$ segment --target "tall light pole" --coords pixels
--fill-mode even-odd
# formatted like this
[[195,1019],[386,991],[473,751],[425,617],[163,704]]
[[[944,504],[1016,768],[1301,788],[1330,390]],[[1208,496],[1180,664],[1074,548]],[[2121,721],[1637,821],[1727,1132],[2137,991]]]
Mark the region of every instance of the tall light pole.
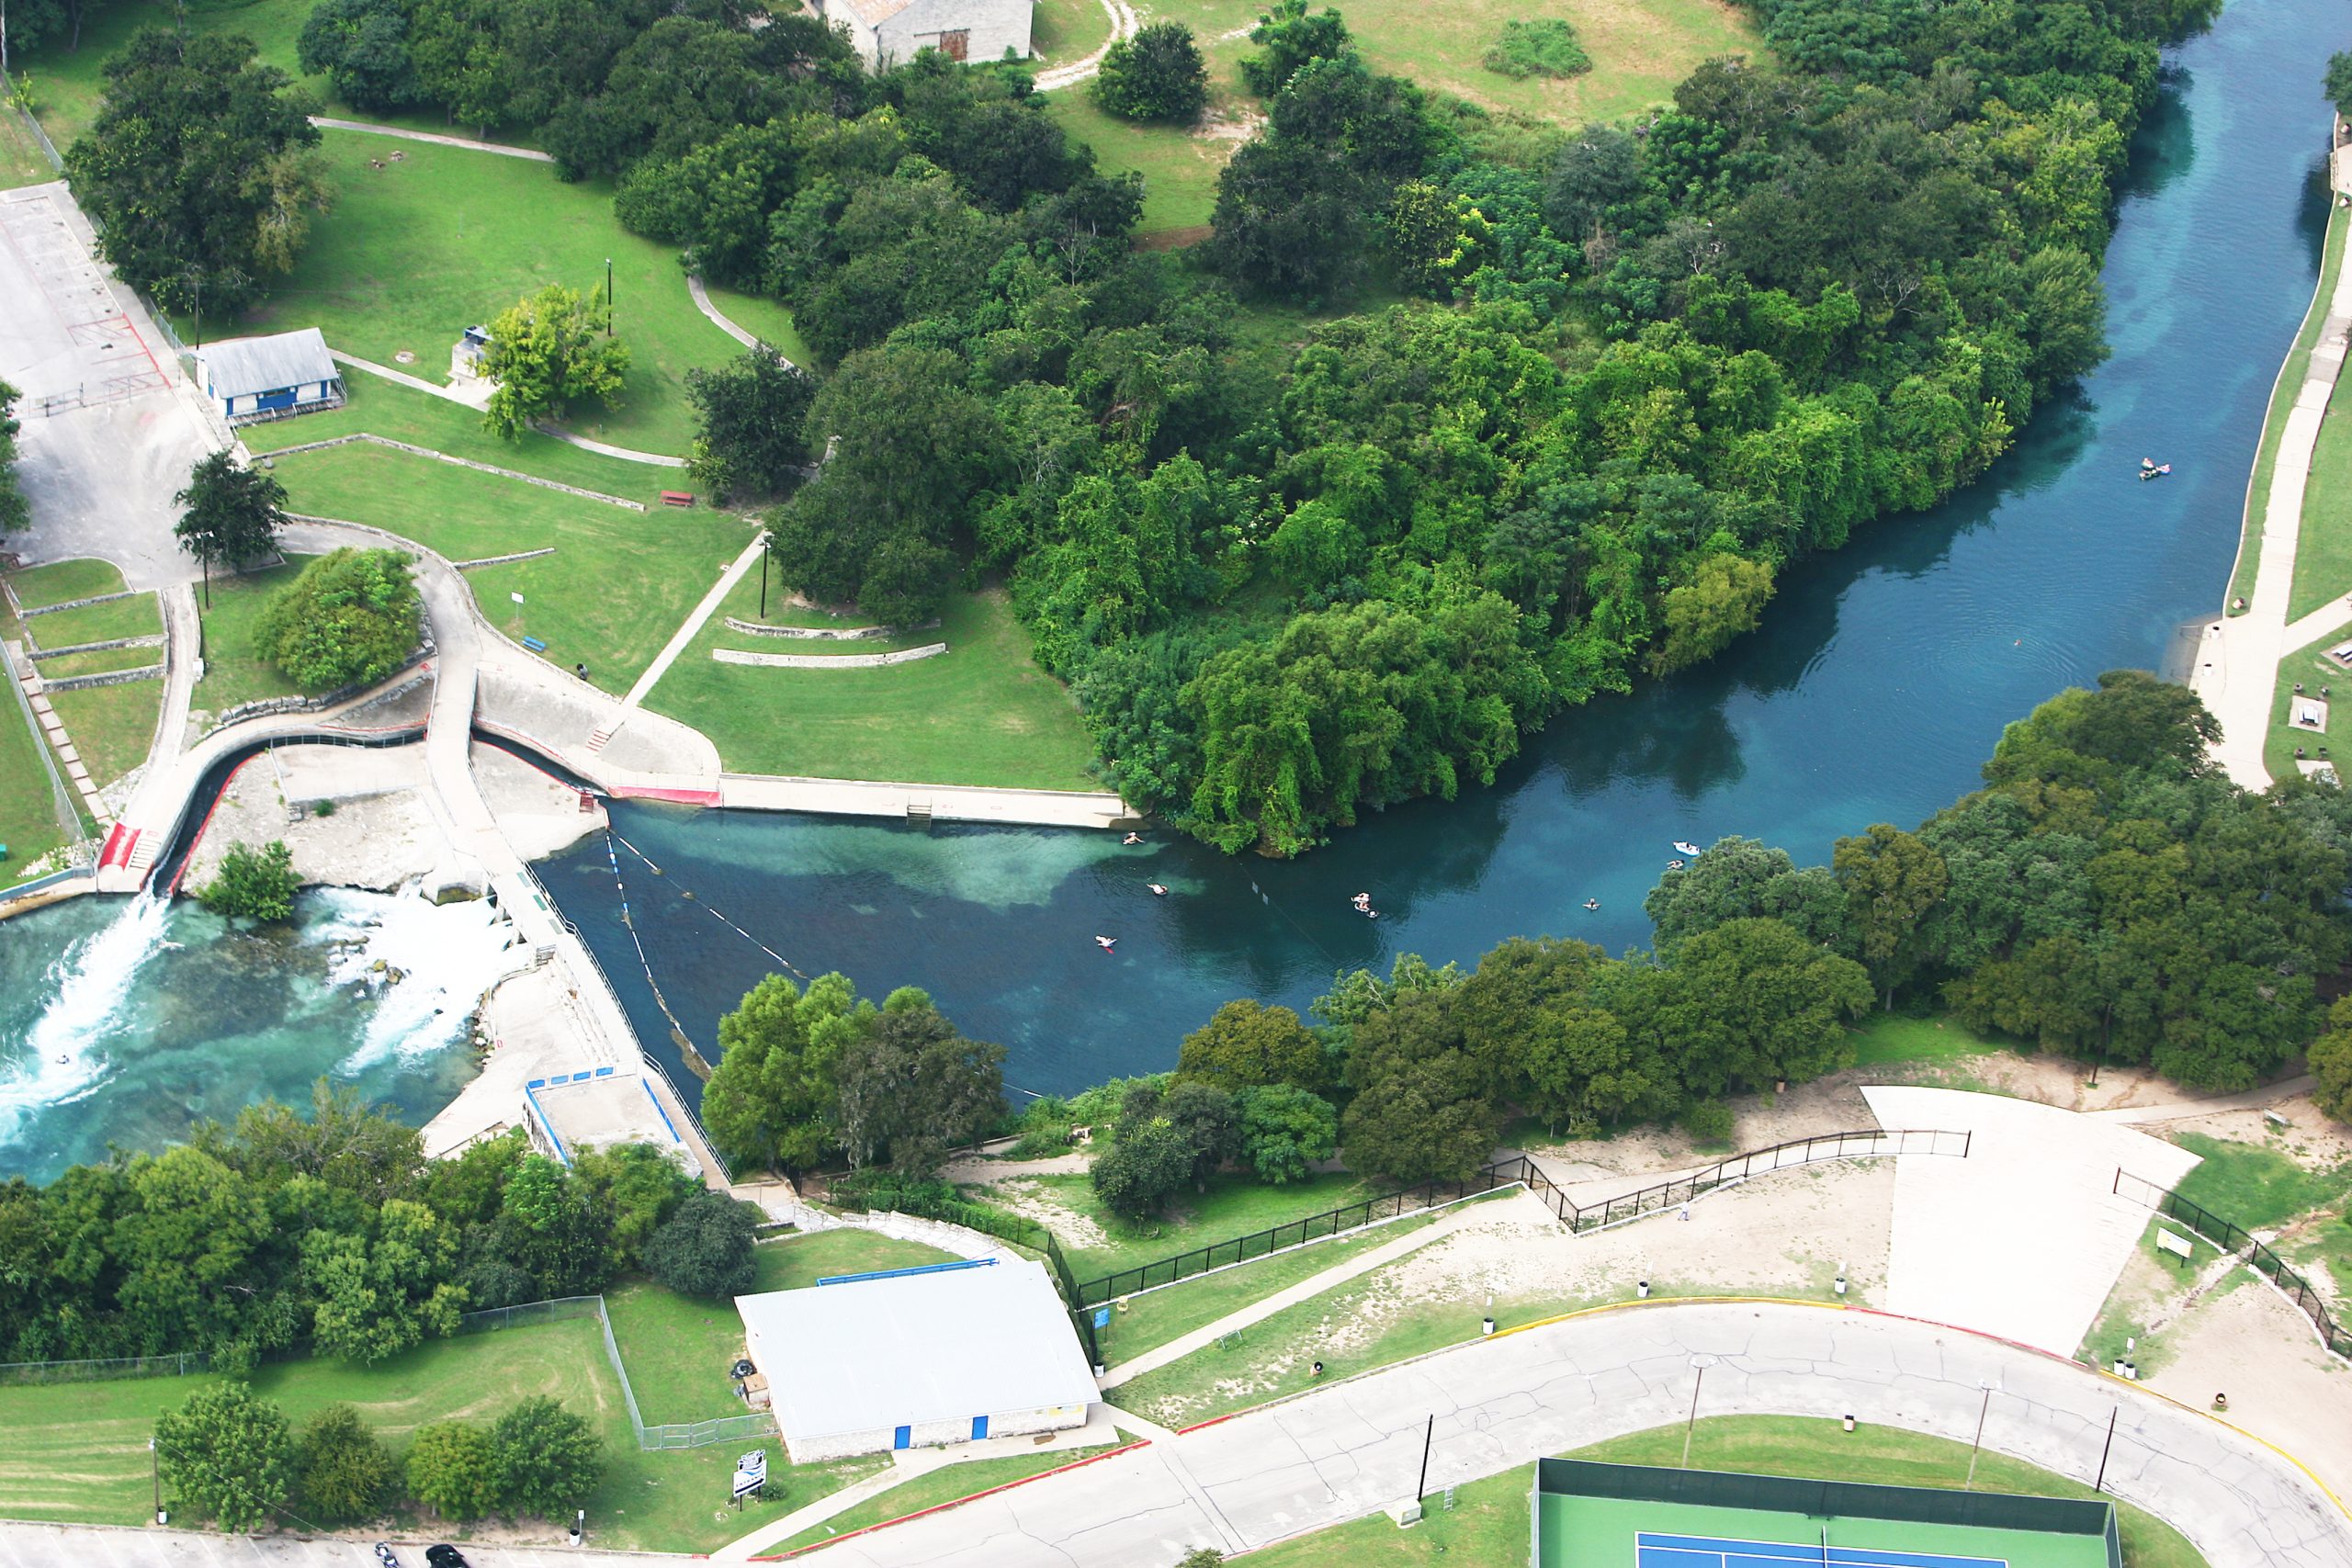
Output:
[[615,308],[613,273],[613,264],[611,258],[606,257],[607,276],[607,331],[608,340],[615,335],[614,319]]
[[1972,1490],[1983,1434],[1989,1411],[1989,1401],[1992,1393],[2000,1390],[2001,1385],[1997,1379],[1980,1380],[1980,1386],[1984,1391],[1980,1409],[1980,1415],[1972,1446],[1971,1459],[1963,1490]]
[[1689,1465],[1700,1394],[1703,1382],[1704,1371],[1719,1362],[1715,1356],[1702,1354],[1690,1357],[1690,1364],[1696,1371],[1688,1420],[1686,1424],[1686,1437],[1681,1461],[1681,1468],[1687,1469]]

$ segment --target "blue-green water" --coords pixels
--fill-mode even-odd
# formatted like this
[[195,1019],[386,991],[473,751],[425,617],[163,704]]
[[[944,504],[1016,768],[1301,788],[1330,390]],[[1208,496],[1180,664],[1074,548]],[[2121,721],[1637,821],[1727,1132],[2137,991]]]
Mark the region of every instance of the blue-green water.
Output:
[[[2316,0],[2237,0],[2211,32],[2176,50],[2164,99],[2140,136],[2105,273],[2114,355],[2070,405],[2047,409],[1986,482],[1937,513],[1881,523],[1841,552],[1791,571],[1761,629],[1708,669],[1562,716],[1492,788],[1389,811],[1295,864],[1228,859],[1160,833],[1138,851],[1104,833],[943,829],[930,835],[871,823],[621,807],[617,828],[669,874],[621,857],[650,965],[688,1036],[708,1050],[717,1019],[775,963],[705,912],[720,910],[808,975],[839,967],[876,994],[907,982],[927,987],[968,1031],[1011,1046],[1010,1081],[1040,1091],[1170,1064],[1181,1037],[1230,996],[1305,1002],[1342,965],[1385,964],[1397,950],[1466,961],[1507,934],[1548,931],[1623,947],[1647,939],[1639,904],[1679,840],[1747,833],[1819,860],[1834,838],[1877,819],[1911,824],[1970,787],[2003,726],[2062,687],[2118,665],[2158,666],[2177,626],[2218,605],[2237,537],[2244,490],[2271,381],[2313,288],[2324,220],[2323,60],[2342,39],[2339,14]],[[88,900],[0,926],[0,1173],[42,1174],[116,1143],[146,1147],[267,1092],[297,1096],[322,1071],[353,1078],[421,1118],[444,1102],[468,1070],[449,1023],[385,1023],[387,1005],[335,973],[316,907],[298,939],[229,937],[199,912],[176,907],[143,948],[130,941],[60,1006],[77,952],[126,906]],[[676,1058],[620,911],[603,842],[594,840],[541,868],[559,900],[598,952],[651,1050]],[[485,942],[452,926],[418,938],[451,995],[466,987]],[[62,1031],[93,1068],[50,1062],[41,1043]],[[2144,486],[2132,477],[2143,455],[2174,464],[2174,479]],[[1370,890],[1382,918],[1368,922],[1347,907],[1354,891]]]
[[[1936,513],[1883,521],[1840,552],[1791,571],[1761,629],[1708,667],[1558,718],[1493,788],[1388,811],[1294,864],[1227,858],[1159,833],[1147,850],[1122,850],[1114,834],[939,829],[623,807],[618,829],[671,874],[657,880],[622,856],[653,971],[689,1037],[708,1049],[718,1016],[773,964],[676,893],[690,889],[809,974],[840,967],[876,994],[907,982],[926,987],[968,1031],[1009,1045],[1011,1082],[1043,1091],[1171,1064],[1180,1036],[1237,994],[1303,1004],[1342,965],[1384,964],[1401,949],[1464,962],[1510,933],[1574,934],[1619,948],[1648,939],[1639,905],[1679,840],[1746,833],[1823,860],[1834,838],[1880,819],[1909,826],[1969,788],[2004,726],[2059,689],[2116,666],[2158,667],[2178,624],[2218,606],[2236,543],[2245,488],[2272,379],[2313,289],[2325,216],[2321,62],[2342,39],[2341,13],[2314,0],[2238,0],[2210,34],[2175,51],[2165,95],[2139,139],[2105,272],[2113,355],[2069,405],[2046,410],[1986,482]],[[602,844],[593,842],[543,868],[558,899],[591,939],[656,1053],[671,1048],[617,908]],[[2142,456],[2174,464],[2175,478],[2151,486],[2133,478]],[[1371,891],[1381,918],[1367,922],[1346,899]]]

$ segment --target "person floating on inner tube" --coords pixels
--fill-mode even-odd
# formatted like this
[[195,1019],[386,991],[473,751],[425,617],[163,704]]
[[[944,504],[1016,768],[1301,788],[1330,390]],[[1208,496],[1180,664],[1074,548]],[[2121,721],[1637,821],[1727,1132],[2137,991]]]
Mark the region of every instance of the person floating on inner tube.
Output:
[[1100,949],[1107,954],[1112,953],[1117,939],[1102,936],[1098,934],[1093,939]]
[[1148,883],[1147,886],[1150,892],[1159,897],[1166,897],[1170,891],[1166,886],[1156,883]]

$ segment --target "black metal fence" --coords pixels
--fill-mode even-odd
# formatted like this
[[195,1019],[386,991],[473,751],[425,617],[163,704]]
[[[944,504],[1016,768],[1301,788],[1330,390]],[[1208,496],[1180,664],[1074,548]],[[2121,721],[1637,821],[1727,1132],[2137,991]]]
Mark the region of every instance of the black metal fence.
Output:
[[1461,1180],[1427,1182],[1364,1200],[1239,1237],[1216,1243],[1077,1285],[1077,1303],[1091,1306],[1418,1212],[1518,1186],[1529,1190],[1575,1233],[1591,1232],[1681,1204],[1715,1189],[1779,1168],[1819,1162],[1913,1153],[1966,1156],[1971,1135],[1965,1132],[1875,1130],[1819,1135],[1732,1156],[1707,1169],[1589,1205],[1578,1205],[1524,1154],[1490,1164]]
[[2225,1253],[2240,1255],[2244,1262],[2271,1281],[2312,1323],[2324,1346],[2333,1354],[2352,1359],[2352,1334],[2338,1323],[2326,1302],[2310,1283],[2272,1249],[2238,1224],[2219,1216],[2174,1191],[2118,1168],[2112,1191],[2178,1222]]
[[1056,1235],[1043,1224],[1007,1211],[919,1192],[888,1189],[833,1192],[826,1200],[835,1207],[858,1212],[894,1212],[973,1229],[1039,1254],[1047,1262],[1091,1365],[1102,1365],[1093,1315],[1078,1285]]

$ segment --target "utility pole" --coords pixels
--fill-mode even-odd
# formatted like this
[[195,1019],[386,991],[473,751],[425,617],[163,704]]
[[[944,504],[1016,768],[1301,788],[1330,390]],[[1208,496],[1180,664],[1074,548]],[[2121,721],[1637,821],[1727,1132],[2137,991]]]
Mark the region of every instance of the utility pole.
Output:
[[1698,1355],[1690,1358],[1690,1363],[1696,1371],[1689,1416],[1686,1423],[1686,1438],[1681,1459],[1681,1468],[1688,1469],[1695,1428],[1695,1421],[1705,1369],[1719,1363],[1717,1358],[1712,1355]]
[[1964,1490],[1973,1491],[1973,1473],[1976,1468],[1982,1438],[1989,1410],[1989,1401],[1992,1393],[2000,1390],[2000,1382],[1996,1380],[1981,1380],[1980,1385],[1984,1392],[1980,1408],[1980,1417],[1975,1431]]
[[613,338],[615,332],[614,315],[615,311],[613,272],[613,264],[611,258],[606,257],[607,276],[607,339]]
[[2095,1492],[2103,1492],[2104,1473],[2108,1464],[2120,1406],[2111,1409],[2109,1426],[2103,1448],[2094,1488]]
[[1424,1451],[1415,1495],[1415,1500],[1418,1504],[1425,1494],[1427,1470],[1433,1437],[1434,1413],[1429,1416],[1425,1431]]

